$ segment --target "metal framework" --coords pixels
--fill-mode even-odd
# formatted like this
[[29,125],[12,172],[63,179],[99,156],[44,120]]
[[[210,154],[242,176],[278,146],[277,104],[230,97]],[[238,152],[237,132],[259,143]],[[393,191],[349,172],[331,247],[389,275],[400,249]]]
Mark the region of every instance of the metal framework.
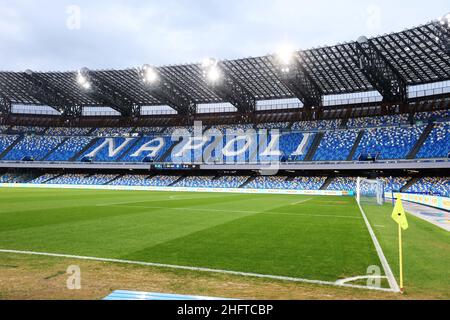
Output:
[[82,115],[82,107],[79,105],[77,105],[73,98],[69,97],[67,93],[59,89],[50,83],[40,75],[35,73],[28,69],[23,75],[26,80],[29,81],[29,93],[44,105],[50,106],[65,116],[73,116],[78,117]]
[[8,115],[11,111],[11,103],[7,98],[0,94],[0,114],[4,115]]
[[407,87],[406,83],[399,73],[395,70],[389,62],[380,52],[371,41],[364,37],[361,37],[354,45],[356,55],[360,65],[360,69],[372,85],[383,97],[383,102],[404,102],[407,98]]
[[256,110],[256,99],[250,90],[247,89],[239,80],[234,77],[232,71],[229,69],[233,66],[227,66],[226,64],[218,62],[218,67],[221,73],[221,77],[220,81],[214,82],[207,82],[212,90],[221,98],[225,101],[231,103],[238,111],[240,113],[244,115],[252,113]]
[[[293,60],[289,66],[278,66],[278,74],[281,80],[294,94],[303,104],[305,108],[309,109],[315,106],[319,107],[322,106],[322,92],[319,86],[308,72],[305,66],[300,61],[300,56],[296,53],[293,58]],[[273,57],[274,64],[277,65],[277,58]]]
[[68,115],[79,115],[84,106],[107,106],[119,111],[124,117],[139,116],[141,106],[169,105],[181,115],[187,116],[193,114],[196,104],[230,102],[244,115],[255,111],[256,101],[289,98],[298,98],[304,102],[305,110],[317,107],[325,111],[328,107],[322,107],[322,96],[378,90],[386,102],[402,105],[407,102],[406,87],[410,86],[450,80],[450,26],[437,20],[412,29],[372,38],[362,42],[352,42],[296,52],[296,61],[287,74],[280,73],[279,67],[274,63],[272,55],[234,60],[221,61],[219,65],[224,74],[221,83],[213,86],[204,78],[201,64],[189,64],[154,68],[162,80],[160,84],[153,88],[144,83],[135,69],[119,70],[84,71],[91,84],[89,91],[77,84],[77,72],[34,72],[30,73],[16,72],[0,72],[0,89],[3,113],[8,110],[8,104],[48,105]]
[[[191,98],[184,90],[183,87],[179,86],[164,74],[157,74],[155,73],[157,77],[153,83],[147,83],[147,89],[151,95],[155,97],[172,108],[177,111],[179,115],[182,115],[190,117],[195,113],[197,105]],[[139,70],[139,75],[145,83],[145,68]]]

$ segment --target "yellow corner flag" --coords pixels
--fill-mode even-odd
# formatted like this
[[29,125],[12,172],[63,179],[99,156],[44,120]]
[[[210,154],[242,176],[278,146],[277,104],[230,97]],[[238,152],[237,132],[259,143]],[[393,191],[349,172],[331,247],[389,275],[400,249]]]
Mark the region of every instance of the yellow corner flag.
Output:
[[398,224],[398,228],[399,250],[399,257],[400,285],[400,289],[402,293],[404,292],[403,279],[403,261],[402,238],[402,229],[405,230],[409,228],[408,223],[404,209],[400,198],[398,198],[395,205],[392,215],[392,219]]
[[400,198],[398,198],[395,205],[392,215],[392,219],[397,223],[398,223],[400,227],[404,230],[408,229],[408,223],[404,209]]

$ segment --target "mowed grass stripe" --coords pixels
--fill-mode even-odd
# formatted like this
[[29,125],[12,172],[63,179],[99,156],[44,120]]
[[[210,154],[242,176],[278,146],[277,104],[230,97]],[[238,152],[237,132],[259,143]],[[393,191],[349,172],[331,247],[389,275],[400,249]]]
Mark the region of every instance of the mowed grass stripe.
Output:
[[[301,204],[291,204],[308,199],[312,196],[184,193],[163,192],[101,191],[96,199],[97,190],[60,190],[50,189],[37,192],[42,198],[34,204],[34,200],[27,201],[27,190],[36,195],[32,190],[2,189],[0,195],[2,206],[0,216],[0,249],[25,250],[101,257],[222,269],[331,281],[365,274],[368,266],[380,264],[369,235],[352,198],[332,197],[315,197]],[[109,203],[133,201],[161,208],[103,207],[98,205]],[[316,204],[340,200],[340,205],[332,207],[321,207]],[[71,205],[77,201],[64,199],[72,196],[80,198],[77,204]],[[53,207],[38,206],[44,202]],[[325,215],[320,219],[313,215]],[[338,216],[355,218],[343,219]]]

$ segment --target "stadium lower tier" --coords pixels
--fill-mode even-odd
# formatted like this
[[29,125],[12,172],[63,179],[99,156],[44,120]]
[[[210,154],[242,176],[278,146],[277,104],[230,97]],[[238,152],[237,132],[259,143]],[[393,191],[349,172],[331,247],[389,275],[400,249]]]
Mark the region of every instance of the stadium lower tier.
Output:
[[[0,183],[19,183],[61,185],[94,185],[127,186],[182,187],[205,188],[235,188],[258,189],[305,190],[357,191],[357,177],[298,176],[256,176],[206,175],[156,175],[134,174],[106,174],[66,173],[61,174],[51,173],[38,175],[34,174],[20,174],[6,173],[0,176]],[[423,177],[419,178],[407,177],[395,177],[391,178],[380,178],[384,183],[384,192],[400,192],[450,197],[450,177]]]
[[258,163],[278,161],[340,161],[410,159],[448,159],[450,154],[450,118],[445,118],[437,122],[433,120],[416,122],[413,126],[400,117],[392,116],[367,120],[351,119],[345,128],[335,121],[326,121],[295,123],[287,127],[286,123],[280,125],[279,130],[273,131],[277,126],[273,124],[222,126],[215,126],[207,130],[203,127],[203,136],[192,135],[194,129],[190,127],[150,128],[60,128],[14,127],[0,131],[0,161],[53,161],[122,162],[130,163],[143,162],[164,162],[187,163],[197,162],[222,163]]

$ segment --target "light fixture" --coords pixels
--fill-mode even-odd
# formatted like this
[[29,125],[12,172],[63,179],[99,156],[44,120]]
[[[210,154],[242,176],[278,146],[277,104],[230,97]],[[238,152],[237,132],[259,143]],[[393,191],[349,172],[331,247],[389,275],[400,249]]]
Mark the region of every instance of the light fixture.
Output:
[[86,75],[85,74],[85,70],[83,69],[81,70],[79,70],[77,74],[77,81],[80,86],[86,90],[88,90],[91,88],[91,84],[88,79]]
[[152,84],[156,82],[159,79],[158,74],[155,70],[155,69],[148,65],[144,65],[142,69],[143,74],[142,72],[143,81],[146,83]]
[[221,78],[222,76],[221,71],[218,65],[218,61],[213,59],[207,58],[208,59],[204,59],[202,63],[203,73],[204,76],[209,82],[214,83],[218,82]]
[[276,54],[279,61],[282,65],[287,66],[291,64],[293,60],[295,51],[290,45],[283,45],[277,50]]

